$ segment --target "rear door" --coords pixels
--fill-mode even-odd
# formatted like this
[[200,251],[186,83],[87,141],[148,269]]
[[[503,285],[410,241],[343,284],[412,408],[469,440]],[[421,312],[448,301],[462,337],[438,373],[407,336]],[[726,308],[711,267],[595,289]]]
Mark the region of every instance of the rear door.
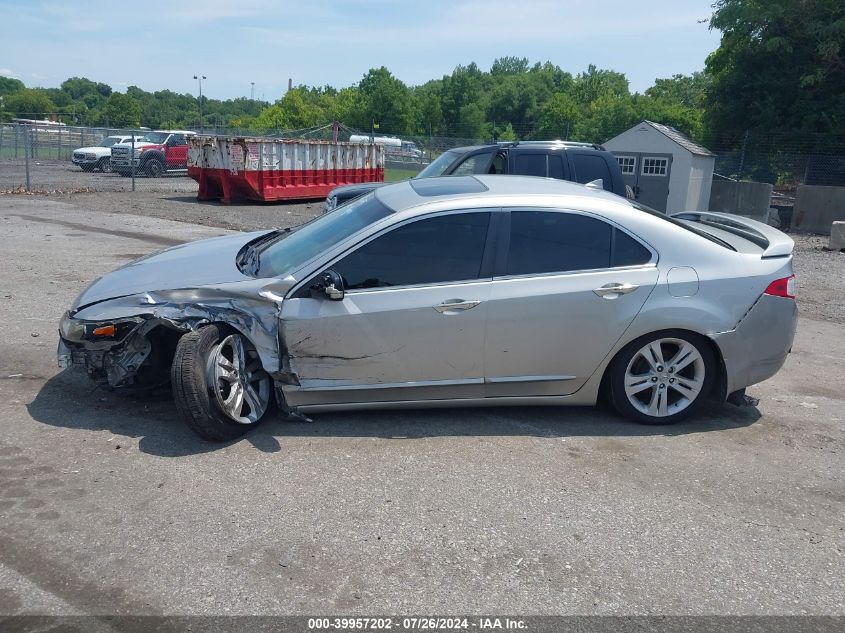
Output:
[[507,215],[503,255],[498,262],[488,305],[485,356],[486,395],[492,397],[509,396],[565,395],[577,391],[595,371],[638,313],[657,281],[656,254],[632,235],[600,218],[580,212],[555,209],[515,209]]

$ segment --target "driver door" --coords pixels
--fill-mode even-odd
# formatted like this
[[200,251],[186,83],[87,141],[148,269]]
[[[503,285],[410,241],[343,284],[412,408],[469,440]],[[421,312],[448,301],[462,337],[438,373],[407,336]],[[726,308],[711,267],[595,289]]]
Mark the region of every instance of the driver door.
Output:
[[331,300],[320,290],[309,290],[310,282],[282,303],[281,330],[291,369],[300,383],[283,387],[288,406],[299,406],[416,400],[484,398],[483,347],[487,305],[492,283],[492,254],[487,241],[494,214],[488,210],[443,213],[410,220],[387,230],[360,245],[315,275],[314,280],[329,268],[342,276],[345,285],[343,300]]

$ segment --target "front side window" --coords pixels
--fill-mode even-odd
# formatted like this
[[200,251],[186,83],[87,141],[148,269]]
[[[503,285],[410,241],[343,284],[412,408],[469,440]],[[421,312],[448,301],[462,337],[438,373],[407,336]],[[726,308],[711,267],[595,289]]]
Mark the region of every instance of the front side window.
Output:
[[148,132],[141,137],[140,141],[152,143],[157,144],[163,144],[169,136],[167,132]]
[[549,211],[516,210],[511,212],[510,244],[506,271],[506,275],[543,274],[646,264],[652,260],[652,252],[638,241],[623,231],[599,219],[580,214]]
[[492,156],[489,152],[479,154],[475,154],[468,157],[453,170],[450,175],[467,175],[487,173]]
[[394,229],[363,245],[331,267],[343,277],[346,290],[398,286],[444,283],[471,280],[479,278],[490,218],[489,211],[446,215],[418,220]]
[[435,177],[443,175],[448,168],[461,156],[461,153],[456,151],[446,151],[433,161],[415,177],[420,178]]

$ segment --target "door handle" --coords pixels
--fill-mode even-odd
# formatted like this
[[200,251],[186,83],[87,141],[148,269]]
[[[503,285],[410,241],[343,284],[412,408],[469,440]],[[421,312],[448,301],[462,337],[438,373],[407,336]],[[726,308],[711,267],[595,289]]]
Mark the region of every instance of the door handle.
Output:
[[449,299],[432,307],[440,313],[456,313],[460,311],[465,311],[473,308],[480,304],[480,300]]
[[621,295],[630,293],[636,290],[640,286],[628,283],[609,283],[592,291],[600,297],[607,299],[615,299]]

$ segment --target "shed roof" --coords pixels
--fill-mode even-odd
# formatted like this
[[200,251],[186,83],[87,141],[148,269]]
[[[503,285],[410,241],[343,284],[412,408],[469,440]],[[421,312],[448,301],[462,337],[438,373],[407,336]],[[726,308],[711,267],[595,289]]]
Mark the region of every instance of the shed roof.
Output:
[[689,151],[694,155],[707,156],[716,156],[713,152],[696,143],[676,129],[670,126],[645,120],[644,123],[648,124],[671,140]]

